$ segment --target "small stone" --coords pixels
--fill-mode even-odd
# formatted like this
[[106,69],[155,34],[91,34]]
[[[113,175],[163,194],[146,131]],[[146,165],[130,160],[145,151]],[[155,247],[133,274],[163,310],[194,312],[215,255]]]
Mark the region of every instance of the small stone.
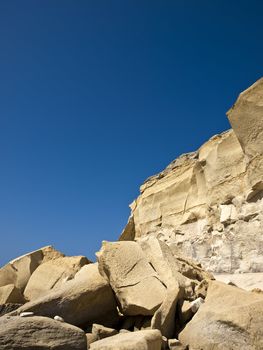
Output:
[[22,312],[18,315],[20,315],[20,317],[27,317],[34,316],[34,313],[32,312]]
[[204,302],[204,299],[203,299],[200,297],[198,298],[192,302],[191,303],[191,308],[192,312],[196,313],[200,307]]
[[54,315],[54,320],[56,320],[60,322],[65,322],[63,318],[57,315],[55,317]]

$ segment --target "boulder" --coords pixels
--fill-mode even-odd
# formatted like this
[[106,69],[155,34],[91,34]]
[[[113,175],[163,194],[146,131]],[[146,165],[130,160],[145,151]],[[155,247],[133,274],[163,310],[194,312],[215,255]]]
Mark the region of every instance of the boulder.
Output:
[[0,287],[0,305],[10,303],[15,303],[22,304],[26,301],[21,293],[21,291],[12,284],[10,284],[5,286]]
[[82,267],[82,268],[75,276],[73,280],[66,282],[57,290],[52,290],[43,296],[33,301],[27,303],[12,313],[13,314],[19,314],[22,312],[34,312],[35,315],[53,317],[57,315],[61,317],[67,322],[77,326],[90,325],[94,323],[98,323],[107,326],[114,326],[118,320],[118,316],[115,298],[111,288],[107,280],[102,277],[99,273],[97,264],[89,264]]
[[100,340],[95,342],[90,345],[90,350],[136,350],[134,349],[143,350],[161,350],[162,340],[161,333],[157,330],[146,330],[142,331],[124,333],[121,333],[112,337]]
[[38,317],[22,318],[18,316],[11,317],[9,316],[4,316],[0,318],[0,346],[1,350],[31,350],[35,349],[48,350],[59,350],[63,349],[72,350],[87,350],[87,343],[85,333],[80,329],[74,326],[64,323],[58,322],[49,318],[43,317]]
[[74,257],[62,257],[42,263],[33,273],[30,278],[24,291],[24,295],[27,300],[33,300],[43,295],[52,289],[58,289],[61,285],[67,281],[72,279],[75,275],[82,267],[90,262],[86,257],[82,256],[78,256]]
[[111,286],[114,291],[120,305],[121,311],[124,315],[153,315],[164,300],[166,289],[158,275],[153,268],[148,262],[144,255],[142,250],[136,242],[124,241],[111,243],[109,242],[103,242],[102,248],[97,255],[99,263],[99,271],[108,279]]
[[249,156],[249,157],[253,157],[263,153],[263,78],[261,78],[246,90],[241,93],[238,98],[236,102],[233,106],[227,113],[228,118],[231,125],[236,135],[245,154]]
[[200,350],[238,350],[243,349],[250,350],[263,349],[263,295],[245,291],[236,287],[230,286],[218,281],[211,281],[209,285],[205,302],[199,309],[195,315],[179,335],[179,340],[185,345],[189,345],[189,349]]
[[179,284],[173,288],[169,288],[167,291],[167,294],[164,301],[160,307],[155,313],[152,319],[151,324],[151,328],[160,330],[162,335],[169,339],[174,336],[175,328],[175,316],[176,312],[177,302],[179,298],[180,292]]
[[23,292],[31,275],[40,264],[49,260],[55,259],[59,257],[64,256],[63,254],[56,250],[51,246],[47,246],[37,250],[29,253],[15,259],[11,261],[0,269],[0,286],[4,286],[8,284],[13,284]]

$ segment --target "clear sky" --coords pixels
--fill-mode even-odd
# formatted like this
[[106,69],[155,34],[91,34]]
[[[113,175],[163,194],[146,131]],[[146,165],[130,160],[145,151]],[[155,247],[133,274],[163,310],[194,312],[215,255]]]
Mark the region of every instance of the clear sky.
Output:
[[102,240],[117,240],[129,216],[129,205],[139,192],[139,186],[149,176],[160,171],[178,155],[196,149],[211,136],[230,127],[225,114],[239,93],[263,75],[263,0],[203,0],[139,1],[79,0],[2,0],[0,4],[0,231],[1,240],[0,264],[28,251],[50,244],[69,255],[84,255],[94,259],[94,252],[99,249]]

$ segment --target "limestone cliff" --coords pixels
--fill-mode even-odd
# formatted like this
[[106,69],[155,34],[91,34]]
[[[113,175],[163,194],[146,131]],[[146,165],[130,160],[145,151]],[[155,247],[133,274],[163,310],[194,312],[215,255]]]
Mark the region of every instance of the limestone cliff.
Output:
[[164,241],[171,247],[174,253],[185,255],[201,262],[204,267],[211,271],[220,273],[255,272],[263,272],[263,95],[263,78],[241,93],[233,107],[227,113],[232,129],[210,139],[195,152],[182,155],[171,163],[164,171],[147,179],[140,189],[140,195],[131,205],[131,215],[129,221],[120,238],[122,240],[136,240],[147,235],[155,236]]

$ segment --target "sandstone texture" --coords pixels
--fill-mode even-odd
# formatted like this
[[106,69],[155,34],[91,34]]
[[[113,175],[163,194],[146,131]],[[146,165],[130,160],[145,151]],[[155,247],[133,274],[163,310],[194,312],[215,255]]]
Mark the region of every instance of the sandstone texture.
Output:
[[0,318],[0,346],[1,350],[31,350],[35,349],[48,350],[52,349],[57,350],[65,349],[70,350],[87,350],[87,343],[85,333],[80,329],[66,323],[61,323],[45,317],[35,317],[27,318],[4,316]]
[[130,333],[119,334],[109,338],[92,343],[90,347],[91,350],[136,350],[134,349],[143,350],[161,350],[162,338],[161,333],[156,330],[147,330],[145,331],[141,331]]
[[82,267],[90,262],[86,257],[81,256],[77,257],[63,257],[51,260],[41,264],[33,273],[30,278],[25,288],[24,295],[27,300],[33,300],[43,295],[48,291],[52,289],[57,289],[65,282],[72,279],[75,275]]
[[179,336],[179,340],[183,343],[189,346],[190,350],[200,349],[205,350],[238,350],[242,349],[250,350],[263,349],[263,295],[245,291],[236,287],[230,286],[217,281],[212,281],[209,286],[207,296],[205,302],[190,322],[186,326]]
[[0,287],[9,284],[13,284],[22,291],[24,290],[28,282],[28,281],[32,274],[39,265],[49,260],[55,259],[62,256],[64,255],[52,247],[52,246],[48,246],[40,249],[17,258],[10,262],[0,269]]
[[25,301],[21,291],[12,284],[10,284],[0,287],[0,305],[6,304],[9,303],[17,303],[17,304],[21,303],[21,305]]
[[132,212],[118,242],[103,242],[95,263],[82,256],[69,257],[48,246],[22,256],[10,262],[0,269],[0,349],[7,350],[235,350],[263,350],[263,158],[262,150],[263,118],[263,79],[242,93],[228,114],[233,129],[212,138],[196,152],[183,155],[173,162],[161,173],[148,179],[141,188],[141,194],[131,206]]
[[207,270],[217,273],[234,273],[263,272],[263,130],[263,79],[261,79],[241,94],[237,101],[228,113],[228,117],[233,129],[213,137],[203,145],[195,152],[185,154],[175,160],[164,170],[160,173],[147,179],[140,189],[140,195],[131,205],[131,214],[127,227],[123,230],[120,240],[138,240],[142,237],[149,236],[157,237],[169,245],[174,254],[187,256],[201,263]]
[[153,315],[156,310],[161,304],[165,295],[166,289],[156,272],[146,259],[140,246],[135,242],[118,242],[112,243],[108,242],[104,242],[101,251],[97,254],[100,272],[107,277],[120,303],[122,313],[126,315]]
[[15,311],[14,314],[19,314],[23,312],[33,312],[35,315],[51,317],[53,318],[57,315],[61,317],[67,322],[77,326],[85,324],[99,323],[111,326],[115,324],[118,318],[117,314],[116,303],[112,290],[109,284],[99,273],[97,264],[90,264],[85,266],[76,274],[74,279],[65,283],[57,290],[52,290],[35,300],[25,304]]

